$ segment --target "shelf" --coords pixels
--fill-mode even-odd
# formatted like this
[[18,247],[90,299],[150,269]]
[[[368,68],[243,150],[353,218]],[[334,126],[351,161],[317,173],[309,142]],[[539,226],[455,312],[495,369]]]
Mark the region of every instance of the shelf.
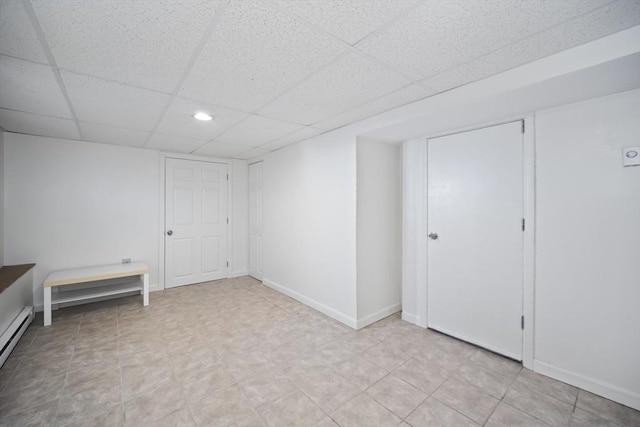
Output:
[[61,292],[52,294],[52,304],[58,304],[97,298],[108,296],[117,295],[132,292],[140,292],[144,290],[141,284],[133,283],[124,283],[126,284],[109,285],[65,292]]

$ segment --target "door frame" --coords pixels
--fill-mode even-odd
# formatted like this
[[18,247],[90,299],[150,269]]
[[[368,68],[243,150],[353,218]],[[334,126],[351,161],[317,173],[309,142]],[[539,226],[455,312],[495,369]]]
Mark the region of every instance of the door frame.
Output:
[[[421,184],[423,197],[422,212],[416,212],[425,224],[425,231],[428,218],[428,140],[440,137],[499,125],[521,120],[524,121],[525,131],[523,137],[523,212],[525,222],[525,229],[523,237],[523,314],[525,318],[525,325],[523,335],[522,364],[528,368],[533,368],[535,321],[534,317],[535,291],[535,168],[535,116],[531,114],[517,116],[510,119],[483,123],[483,124],[454,129],[421,138],[422,144],[422,154],[421,158],[422,180]],[[428,237],[426,231],[421,239],[421,248],[424,254],[420,254],[418,263],[424,263],[420,269],[426,273],[428,266]],[[428,275],[424,273],[424,294],[428,299]],[[422,309],[426,328],[428,315],[427,299]]]
[[[251,190],[251,166],[261,163],[262,165],[262,171],[264,171],[264,159],[260,159],[247,164],[248,176],[247,180],[248,186],[248,199],[247,208],[248,212],[247,219],[247,267],[248,275],[256,279],[261,281],[264,276],[264,272],[262,271],[259,279],[251,274],[251,231],[251,205],[252,201]],[[264,181],[264,177],[262,175],[261,181],[263,186]],[[262,235],[264,230],[261,230]],[[261,261],[262,264],[262,258]]]
[[229,266],[227,272],[227,279],[232,271],[232,253],[233,207],[233,169],[231,160],[193,155],[174,153],[161,152],[159,160],[160,164],[159,205],[159,229],[158,254],[159,278],[158,290],[166,290],[165,265],[165,248],[166,194],[166,158],[182,160],[188,160],[211,163],[225,164],[227,167],[229,178],[227,182],[227,213],[229,220],[227,227],[227,250],[229,261]]

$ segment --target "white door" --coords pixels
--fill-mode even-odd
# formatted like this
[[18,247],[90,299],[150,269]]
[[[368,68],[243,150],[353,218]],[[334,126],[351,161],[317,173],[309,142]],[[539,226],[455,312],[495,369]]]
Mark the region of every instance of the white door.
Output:
[[522,359],[523,336],[521,324],[523,309],[523,124],[520,121],[428,140],[428,326],[442,332],[518,360]]
[[227,188],[228,180],[226,164],[166,158],[165,193],[165,287],[173,287],[228,277],[227,242],[228,215],[227,210]]
[[263,163],[260,162],[249,165],[249,275],[261,281],[263,272],[262,267],[262,179]]

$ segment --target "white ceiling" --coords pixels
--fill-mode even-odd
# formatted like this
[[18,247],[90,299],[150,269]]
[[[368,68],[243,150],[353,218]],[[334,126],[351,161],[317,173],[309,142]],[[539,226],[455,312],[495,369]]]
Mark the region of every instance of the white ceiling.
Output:
[[[0,0],[0,126],[7,131],[220,157],[249,158],[468,83],[640,24],[640,0],[135,0]],[[197,111],[207,111],[216,118],[210,122],[199,122],[190,117]]]

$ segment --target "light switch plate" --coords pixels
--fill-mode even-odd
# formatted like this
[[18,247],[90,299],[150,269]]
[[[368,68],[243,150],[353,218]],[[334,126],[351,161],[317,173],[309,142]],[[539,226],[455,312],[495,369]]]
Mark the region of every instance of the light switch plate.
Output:
[[623,162],[623,166],[633,166],[640,165],[640,146],[633,146],[629,147],[622,147]]

